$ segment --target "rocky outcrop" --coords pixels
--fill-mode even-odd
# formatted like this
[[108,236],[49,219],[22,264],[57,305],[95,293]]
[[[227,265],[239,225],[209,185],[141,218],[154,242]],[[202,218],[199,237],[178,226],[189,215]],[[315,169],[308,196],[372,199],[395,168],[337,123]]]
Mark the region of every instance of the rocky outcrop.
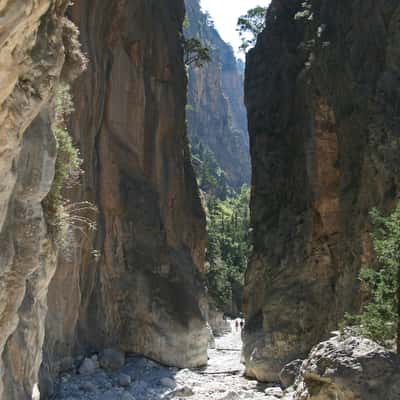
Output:
[[388,351],[370,340],[354,337],[337,336],[314,347],[309,356],[303,363],[293,391],[289,388],[287,397],[299,400],[328,400],[332,399],[351,400],[355,399],[372,400],[394,400],[400,398],[400,360],[397,355]]
[[31,399],[33,389],[38,380],[38,375],[42,354],[47,288],[56,266],[53,245],[47,234],[41,202],[48,192],[53,181],[56,152],[56,142],[50,127],[51,117],[48,106],[60,77],[68,51],[64,30],[66,23],[64,16],[67,1],[61,0],[22,1],[6,0],[0,3],[1,20],[0,35],[0,198],[0,398],[4,400],[16,400]]
[[371,261],[371,248],[369,236],[368,213],[372,206],[389,209],[394,204],[399,188],[399,161],[398,119],[400,63],[399,30],[400,7],[396,1],[387,0],[355,2],[307,1],[278,1],[272,1],[267,16],[267,28],[259,37],[255,48],[248,54],[246,76],[246,103],[248,111],[253,172],[251,209],[253,234],[253,250],[246,278],[244,300],[247,319],[244,341],[247,374],[262,380],[276,380],[281,367],[291,360],[305,357],[312,346],[319,342],[329,330],[336,327],[345,312],[357,309],[359,301],[357,276],[361,267]]
[[211,61],[200,68],[190,65],[189,70],[188,101],[187,124],[194,157],[200,157],[200,162],[207,163],[207,157],[204,152],[210,151],[221,169],[225,174],[228,186],[237,190],[244,184],[248,184],[250,180],[250,162],[246,112],[243,99],[243,76],[242,67],[236,59],[232,47],[222,40],[209,17],[201,11],[199,0],[186,0],[187,18],[187,26],[184,36],[197,38],[210,49]]
[[71,17],[80,29],[83,48],[90,61],[87,72],[73,86],[75,109],[70,129],[81,151],[85,173],[80,192],[70,194],[71,202],[88,200],[98,207],[97,233],[84,235],[79,231],[71,232],[69,252],[60,256],[58,268],[49,290],[49,311],[47,319],[45,355],[42,371],[42,392],[51,393],[51,376],[71,364],[71,356],[110,347],[126,352],[139,353],[166,364],[183,367],[204,365],[207,361],[206,304],[202,279],[205,243],[205,219],[190,161],[185,126],[186,78],[181,45],[181,27],[184,16],[183,1],[175,0],[166,2],[143,0],[126,1],[78,0],[72,8]]

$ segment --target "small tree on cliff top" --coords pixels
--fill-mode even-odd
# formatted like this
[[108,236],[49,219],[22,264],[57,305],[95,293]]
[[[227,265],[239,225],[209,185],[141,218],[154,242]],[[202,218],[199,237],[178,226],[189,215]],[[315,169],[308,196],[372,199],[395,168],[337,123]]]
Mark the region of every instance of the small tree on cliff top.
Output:
[[266,7],[258,6],[247,11],[245,15],[240,16],[237,22],[237,30],[242,41],[240,48],[241,51],[246,52],[249,47],[253,47],[256,42],[258,34],[262,32],[265,27]]

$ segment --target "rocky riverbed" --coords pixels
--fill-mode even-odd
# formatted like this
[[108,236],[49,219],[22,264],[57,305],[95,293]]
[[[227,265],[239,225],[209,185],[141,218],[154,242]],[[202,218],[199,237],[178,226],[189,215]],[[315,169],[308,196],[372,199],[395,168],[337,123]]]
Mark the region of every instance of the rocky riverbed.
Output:
[[143,357],[133,356],[126,358],[122,353],[109,349],[78,362],[74,368],[60,376],[56,390],[56,395],[51,399],[60,400],[174,400],[187,398],[191,400],[328,400],[334,399],[395,400],[400,399],[400,359],[396,354],[365,338],[351,336],[350,332],[333,332],[331,338],[314,346],[306,360],[296,360],[285,366],[280,375],[282,385],[287,387],[285,391],[277,384],[264,384],[244,377],[244,367],[241,361],[241,352],[242,346],[241,333],[232,323],[230,332],[216,339],[209,351],[209,358],[207,367],[196,369],[180,369],[166,367]]
[[[125,361],[114,354],[104,358],[95,356],[91,359],[86,359],[77,371],[63,374],[60,378],[57,390],[56,400],[152,400],[189,398],[193,400],[210,399],[220,400],[261,399],[274,400],[280,397],[271,396],[274,392],[279,396],[281,392],[279,388],[270,388],[255,381],[246,379],[243,375],[244,368],[240,361],[241,353],[241,332],[233,326],[231,332],[215,340],[215,349],[209,349],[209,361],[207,367],[200,369],[184,369],[180,370],[163,366],[153,361],[138,356],[128,357]],[[101,368],[108,363],[110,368]]]

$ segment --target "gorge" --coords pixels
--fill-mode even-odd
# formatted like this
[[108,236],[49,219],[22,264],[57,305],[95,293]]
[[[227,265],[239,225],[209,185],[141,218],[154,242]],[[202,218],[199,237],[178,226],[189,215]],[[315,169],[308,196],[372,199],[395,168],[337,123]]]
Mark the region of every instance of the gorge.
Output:
[[[2,0],[0,8],[0,399],[9,400],[58,399],[63,372],[79,378],[83,365],[93,363],[101,375],[113,363],[123,370],[125,356],[140,357],[135,371],[172,367],[168,379],[193,379],[194,375],[221,374],[205,367],[210,339],[209,295],[205,281],[207,222],[196,170],[204,162],[194,150],[206,146],[218,162],[218,174],[233,192],[250,180],[248,148],[251,154],[251,249],[243,297],[245,320],[242,355],[246,377],[274,384],[247,383],[232,370],[221,394],[213,375],[211,399],[254,398],[304,400],[400,399],[400,362],[397,355],[367,339],[335,334],[346,313],[357,313],[366,298],[358,278],[360,270],[374,262],[369,212],[373,206],[387,213],[398,203],[399,149],[400,6],[396,0],[333,1],[325,0],[273,0],[267,11],[266,26],[246,59],[245,94],[250,142],[247,137],[240,65],[195,1],[177,0],[75,0],[71,7],[68,0]],[[50,220],[48,200],[62,168],[73,169],[61,158],[63,144],[55,132],[61,86],[71,93],[73,105],[63,127],[79,151],[83,173],[77,177],[78,185],[63,185],[59,219]],[[184,31],[212,46],[214,60],[202,69],[185,68],[183,49]],[[90,389],[85,398],[133,400],[127,389],[112,391],[110,374],[106,393]],[[181,390],[151,394],[156,399],[204,395],[184,386]],[[238,352],[239,335],[235,337],[235,349],[223,349],[223,338],[215,351]],[[239,393],[227,390],[237,381]],[[129,388],[130,378],[118,384]]]

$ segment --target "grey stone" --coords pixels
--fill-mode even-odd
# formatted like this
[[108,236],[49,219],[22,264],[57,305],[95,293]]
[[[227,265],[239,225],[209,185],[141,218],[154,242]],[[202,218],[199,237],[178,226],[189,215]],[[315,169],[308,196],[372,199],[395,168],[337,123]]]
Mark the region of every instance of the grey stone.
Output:
[[118,384],[123,387],[128,387],[131,383],[131,377],[129,375],[121,373],[118,377]]
[[120,396],[121,397],[119,393],[112,391],[107,391],[101,396],[101,400],[120,400]]
[[271,387],[266,389],[265,390],[265,394],[268,396],[279,398],[282,398],[283,396],[283,390],[279,387]]
[[365,400],[400,400],[400,358],[394,353],[389,351],[370,340],[363,338],[337,336],[315,346],[306,360],[302,364],[300,375],[296,381],[296,398],[306,398],[310,400],[329,400],[333,398],[344,400],[360,399]]
[[125,363],[125,356],[122,352],[112,349],[109,348],[102,351],[100,355],[99,362],[101,367],[105,369],[115,370],[119,369],[123,367]]
[[79,374],[84,375],[90,375],[94,373],[96,369],[97,365],[91,358],[85,358],[79,368]]
[[184,386],[177,389],[173,392],[174,395],[178,397],[189,397],[194,395],[194,394],[193,390],[189,387],[188,386]]
[[64,357],[60,362],[60,371],[62,372],[72,370],[70,369],[74,368],[74,359],[71,357]]
[[121,396],[120,400],[136,400],[136,399],[133,395],[128,392],[124,392]]
[[241,398],[239,394],[237,392],[233,391],[229,391],[229,392],[225,394],[217,400],[240,400]]
[[81,389],[86,392],[96,392],[96,386],[93,382],[89,381],[85,381],[80,385],[80,389]]
[[281,371],[279,375],[279,377],[280,381],[285,388],[290,386],[294,384],[295,380],[299,373],[303,360],[299,359],[297,359],[285,365]]

